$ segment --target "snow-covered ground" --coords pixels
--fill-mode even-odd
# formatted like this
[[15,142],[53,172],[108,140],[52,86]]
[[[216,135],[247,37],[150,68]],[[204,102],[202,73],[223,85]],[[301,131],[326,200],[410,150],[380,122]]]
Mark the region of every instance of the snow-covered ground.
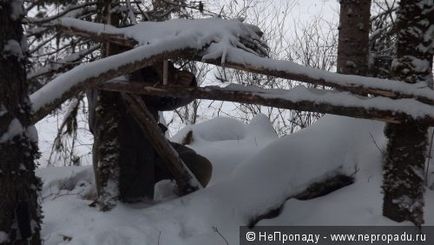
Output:
[[[192,148],[210,159],[213,164],[214,171],[210,185],[206,188],[181,198],[174,197],[170,191],[172,184],[167,181],[159,183],[156,188],[158,197],[156,203],[130,204],[120,204],[110,212],[103,213],[89,206],[95,194],[92,167],[56,167],[39,169],[36,173],[44,179],[43,198],[44,223],[42,233],[45,244],[191,244],[225,244],[224,238],[231,244],[238,244],[240,225],[244,225],[270,208],[275,208],[285,203],[282,213],[276,218],[260,220],[259,225],[389,225],[396,224],[382,216],[381,170],[382,150],[386,147],[382,123],[366,120],[327,115],[310,127],[294,134],[278,138],[265,115],[258,115],[247,125],[233,119],[217,118],[182,130],[171,139],[180,142],[191,129],[193,134]],[[354,174],[355,183],[325,196],[305,201],[286,198],[303,190],[306,186],[337,173]],[[425,219],[427,225],[434,225],[434,191],[426,190]]]

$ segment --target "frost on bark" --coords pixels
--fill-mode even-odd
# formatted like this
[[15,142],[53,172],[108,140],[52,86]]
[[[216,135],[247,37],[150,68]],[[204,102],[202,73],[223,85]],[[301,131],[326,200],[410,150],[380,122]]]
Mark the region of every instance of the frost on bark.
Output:
[[41,187],[41,182],[34,174],[35,166],[34,160],[38,157],[37,139],[36,131],[30,120],[30,108],[25,66],[26,58],[24,47],[25,41],[21,24],[24,12],[22,8],[22,1],[0,1],[0,132],[0,244],[41,244],[40,237],[41,211],[37,198],[37,194]]
[[119,169],[119,137],[118,133],[119,119],[117,111],[118,97],[116,94],[108,92],[99,92],[97,99],[97,104],[95,110],[95,127],[94,131],[93,160],[98,198],[97,202],[99,207],[102,211],[107,211],[114,207],[118,198],[119,193],[118,189]]
[[337,65],[339,73],[347,74],[366,75],[368,70],[369,29],[370,27],[370,12],[371,0],[340,0],[340,21],[339,30],[338,53]]
[[[423,197],[424,189],[424,179],[423,175],[427,140],[427,126],[413,121],[409,121],[401,124],[387,124],[385,130],[385,134],[388,139],[387,151],[383,168],[383,187],[384,194],[383,215],[397,222],[409,221],[418,226],[424,223],[423,212],[424,201]],[[392,74],[393,78],[409,83],[425,83],[430,87],[432,83],[432,63],[433,51],[432,46],[434,25],[433,24],[433,1],[419,0],[401,0],[398,15],[398,26],[397,55],[392,64]]]
[[[93,160],[98,198],[97,202],[99,207],[102,211],[108,211],[114,207],[119,197],[119,174],[120,168],[119,164],[120,160],[119,133],[119,97],[117,93],[100,91],[92,91],[96,93],[95,118],[93,124],[94,131]],[[109,0],[100,0],[98,4],[101,11],[98,16],[103,23],[113,23],[110,12],[111,6],[115,1]],[[116,52],[109,46],[113,44],[106,43],[102,48],[102,52],[106,56],[110,55]]]

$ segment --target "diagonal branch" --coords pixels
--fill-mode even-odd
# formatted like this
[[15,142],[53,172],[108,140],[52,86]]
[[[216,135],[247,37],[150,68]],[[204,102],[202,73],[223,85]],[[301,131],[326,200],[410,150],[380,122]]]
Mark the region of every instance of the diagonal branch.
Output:
[[145,104],[140,97],[134,95],[122,94],[122,98],[129,104],[129,109],[138,123],[144,134],[152,144],[154,148],[162,159],[166,162],[166,165],[176,180],[180,194],[187,194],[203,187],[188,168],[174,148],[170,144],[164,136],[151,113],[148,110]]
[[79,36],[93,40],[99,42],[108,42],[116,44],[127,47],[132,47],[136,46],[137,42],[133,39],[127,37],[122,34],[109,33],[105,32],[95,32],[90,30],[77,28],[78,27],[71,26],[55,25],[56,29],[68,35],[75,36]]
[[158,49],[162,47],[168,42],[163,42],[157,45],[136,48],[130,51],[117,55],[112,56],[90,63],[80,65],[65,73],[59,76],[31,95],[32,107],[33,112],[32,117],[32,122],[36,123],[61,105],[66,100],[74,96],[81,91],[90,88],[98,83],[110,80],[119,76],[131,73],[145,66],[151,65],[159,60],[168,59],[179,57],[189,58],[195,55],[196,49],[185,48],[181,46],[168,51],[162,51]]
[[427,104],[434,105],[434,91],[426,86],[426,84],[406,84],[399,81],[353,75],[347,75],[330,72],[303,66],[290,61],[276,60],[256,56],[242,50],[231,48],[228,52],[225,63],[221,64],[220,59],[206,59],[201,61],[220,66],[266,75],[287,79],[300,81],[316,85],[325,86],[361,95],[371,94],[377,96],[382,96],[396,99],[413,98]]
[[[249,47],[254,43],[259,42],[259,37],[256,33],[257,29],[252,26],[246,25],[239,22],[215,19],[198,21],[180,21],[169,24],[169,30],[161,31],[162,23],[148,23],[143,25],[152,27],[158,38],[154,40],[148,40],[146,44],[121,53],[79,66],[59,76],[31,95],[33,115],[33,122],[37,121],[59,106],[66,100],[87,87],[91,87],[99,82],[107,81],[119,76],[131,73],[141,68],[163,60],[177,58],[194,59],[194,57],[201,57],[206,48],[212,45],[217,52],[224,53],[227,47],[233,46],[252,51]],[[56,22],[67,28],[76,28],[87,35],[95,35],[99,38],[119,39],[121,44],[124,36],[136,35],[142,38],[143,32],[134,28],[129,30],[128,35],[120,31],[121,29],[112,26],[88,22],[70,18],[62,18]],[[245,46],[242,40],[249,40],[249,45]],[[180,31],[180,27],[188,29]]]

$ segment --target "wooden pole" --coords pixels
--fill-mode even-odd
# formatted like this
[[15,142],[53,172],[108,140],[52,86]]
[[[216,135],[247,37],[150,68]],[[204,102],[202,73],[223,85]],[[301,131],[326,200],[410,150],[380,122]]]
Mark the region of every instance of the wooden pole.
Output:
[[200,183],[188,168],[179,155],[164,136],[161,130],[158,126],[154,118],[147,108],[140,96],[123,93],[122,97],[129,105],[130,112],[131,112],[143,131],[144,135],[146,136],[165,163],[177,183],[178,190],[181,195],[190,193],[203,187]]

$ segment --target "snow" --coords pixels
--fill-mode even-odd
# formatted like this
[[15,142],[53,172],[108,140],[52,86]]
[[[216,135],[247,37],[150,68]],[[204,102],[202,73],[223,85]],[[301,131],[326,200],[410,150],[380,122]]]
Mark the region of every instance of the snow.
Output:
[[32,125],[28,127],[26,131],[26,134],[31,141],[37,143],[38,143],[39,138],[38,137],[38,132],[35,126]]
[[[107,76],[107,72],[111,70],[116,70],[123,66],[133,63],[138,63],[143,60],[163,53],[178,50],[184,50],[190,48],[201,50],[211,43],[222,43],[226,46],[232,46],[232,45],[244,47],[239,40],[240,37],[247,38],[255,38],[259,39],[255,33],[255,27],[234,21],[227,21],[219,19],[195,20],[184,20],[170,21],[162,23],[155,23],[151,22],[136,25],[128,28],[120,29],[107,25],[88,22],[70,18],[62,18],[57,21],[66,27],[75,27],[92,32],[106,32],[112,34],[117,34],[122,33],[140,38],[141,43],[146,45],[140,46],[128,51],[85,64],[80,65],[67,72],[60,75],[30,96],[32,103],[32,107],[35,112],[43,107],[60,99],[72,88],[76,86],[82,85],[88,80],[105,74],[105,79]],[[107,79],[113,78],[123,74],[118,74]],[[156,39],[146,39],[151,36]],[[152,32],[155,36],[148,34]]]
[[[333,87],[367,88],[393,91],[399,94],[424,97],[433,100],[434,98],[434,91],[426,86],[428,85],[423,82],[412,84],[405,83],[400,81],[353,75],[346,75],[303,66],[290,61],[280,60],[274,60],[257,56],[239,49],[229,47],[227,53],[226,62],[245,65],[251,67],[268,70],[277,73],[282,72],[292,74],[295,80],[302,80],[306,82],[310,80],[319,81]],[[204,62],[208,59],[214,59],[218,54],[218,50],[213,51],[213,45],[207,51],[214,55],[204,56]]]
[[8,129],[0,138],[0,143],[3,143],[9,140],[11,140],[15,137],[23,133],[24,129],[20,121],[16,118],[12,119],[8,127]]
[[[102,33],[112,35],[118,35],[135,40],[141,45],[131,50],[86,64],[81,65],[57,77],[42,88],[30,96],[35,112],[45,106],[63,98],[71,88],[77,89],[98,77],[115,78],[110,72],[132,63],[139,63],[154,56],[167,52],[191,48],[197,50],[205,49],[202,58],[204,62],[211,60],[220,59],[222,66],[227,62],[268,70],[274,73],[292,74],[291,76],[304,81],[313,80],[336,87],[365,88],[387,90],[400,94],[419,97],[429,101],[434,101],[434,91],[427,87],[427,83],[408,84],[403,82],[383,79],[333,73],[303,66],[289,61],[274,60],[262,57],[241,43],[240,39],[246,39],[254,43],[259,47],[263,46],[257,33],[259,29],[254,26],[248,25],[235,21],[215,18],[194,20],[171,20],[164,22],[144,22],[125,28],[118,28],[108,25],[88,22],[72,18],[64,17],[54,22],[64,27],[73,28],[96,34]],[[365,98],[355,96],[349,93],[341,92],[322,92],[322,96],[318,97],[313,91],[300,87],[289,92],[286,97],[293,102],[307,100],[326,103],[337,106],[347,106],[362,107],[366,109],[375,109],[396,111],[405,113],[417,119],[434,117],[434,110],[431,106],[412,99],[395,100],[383,97]],[[121,75],[120,71],[115,75]]]
[[126,37],[137,41],[141,45],[151,45],[157,43],[162,40],[167,39],[176,38],[180,36],[194,36],[201,37],[196,41],[201,47],[203,42],[207,43],[214,40],[218,43],[224,43],[231,46],[236,46],[240,45],[239,36],[251,37],[260,40],[256,33],[260,31],[256,26],[244,24],[234,20],[227,20],[216,18],[190,20],[182,19],[175,19],[162,22],[154,22],[150,21],[142,22],[132,26],[124,28],[117,28],[111,25],[89,22],[66,17],[60,19],[53,23],[65,27],[74,28],[87,31],[93,33],[100,33],[116,35],[122,35]]
[[191,126],[187,126],[171,138],[172,141],[181,143],[190,130],[193,134],[193,141],[189,146],[196,150],[200,154],[206,156],[212,163],[217,162],[220,164],[213,164],[213,171],[210,185],[227,177],[230,172],[244,160],[246,156],[250,156],[255,154],[262,149],[272,141],[277,139],[277,135],[265,115],[259,114],[254,117],[248,125],[246,125],[239,121],[234,119],[220,117]]
[[0,116],[2,116],[6,115],[8,111],[4,105],[5,104],[1,104],[0,107]]
[[0,243],[8,241],[8,237],[7,233],[6,233],[2,231],[0,231]]
[[4,56],[12,55],[15,56],[19,59],[23,58],[24,56],[20,45],[16,40],[10,39],[5,45],[3,49],[4,51],[3,57]]
[[16,20],[25,15],[23,5],[23,0],[14,0],[16,1],[11,1],[11,18],[14,20]]
[[322,104],[326,104],[338,107],[348,107],[359,108],[367,110],[380,110],[406,114],[416,119],[432,118],[434,115],[434,108],[431,106],[412,99],[393,99],[379,96],[375,97],[364,97],[355,95],[349,92],[342,92],[334,90],[326,90],[310,88],[300,85],[289,90],[283,89],[264,89],[254,86],[245,86],[237,84],[230,84],[223,88],[213,86],[207,87],[217,90],[232,92],[248,92],[253,95],[267,99],[281,99],[293,103],[308,102]]
[[[381,215],[382,196],[381,189],[381,170],[382,154],[380,149],[384,149],[383,123],[337,116],[326,116],[310,127],[288,136],[278,138],[264,115],[258,115],[247,125],[232,119],[219,118],[186,128],[172,138],[177,141],[182,140],[189,130],[193,131],[193,143],[189,146],[210,159],[215,170],[210,185],[206,188],[181,198],[174,197],[170,190],[174,184],[166,181],[158,184],[159,196],[154,203],[120,204],[109,212],[100,212],[89,206],[93,182],[91,167],[48,168],[36,171],[44,180],[43,194],[55,193],[43,201],[44,219],[42,234],[46,244],[187,244],[191,245],[214,244],[225,244],[223,239],[227,239],[230,244],[238,244],[240,225],[244,225],[257,215],[284,203],[283,212],[277,217],[260,221],[258,225],[398,225]],[[304,189],[307,185],[337,173],[354,174],[355,183],[322,197],[304,201],[285,199]],[[434,192],[426,190],[425,220],[427,225],[434,225]],[[63,239],[67,237],[72,239],[67,242]]]

